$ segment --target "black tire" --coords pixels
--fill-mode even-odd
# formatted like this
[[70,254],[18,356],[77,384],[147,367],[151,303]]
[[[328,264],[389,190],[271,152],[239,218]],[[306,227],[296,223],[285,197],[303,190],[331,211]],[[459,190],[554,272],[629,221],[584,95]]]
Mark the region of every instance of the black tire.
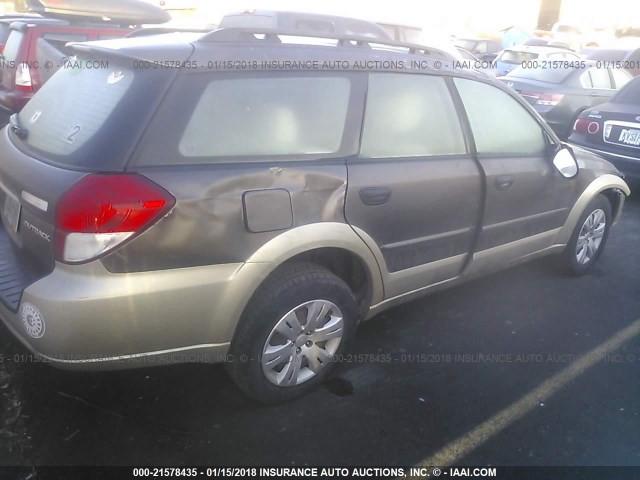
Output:
[[[229,374],[242,391],[252,398],[264,403],[281,403],[305,394],[324,381],[335,368],[348,340],[354,335],[358,322],[358,310],[356,298],[346,283],[328,270],[316,264],[304,262],[285,265],[272,274],[259,288],[250,301],[240,321],[230,348],[231,358],[225,364]],[[299,384],[291,386],[280,386],[269,381],[262,368],[262,356],[265,345],[276,324],[289,312],[305,303],[314,300],[325,300],[333,303],[342,313],[343,323],[342,338],[337,349],[333,354],[333,360],[322,364],[322,369],[311,378]]]
[[[592,200],[579,218],[571,237],[563,253],[565,266],[567,272],[573,275],[582,275],[588,272],[598,260],[604,250],[611,226],[612,218],[612,209],[611,204],[606,196],[599,194]],[[603,211],[605,216],[605,226],[601,241],[594,255],[592,255],[582,264],[578,259],[578,239],[587,219],[590,215],[599,210]]]

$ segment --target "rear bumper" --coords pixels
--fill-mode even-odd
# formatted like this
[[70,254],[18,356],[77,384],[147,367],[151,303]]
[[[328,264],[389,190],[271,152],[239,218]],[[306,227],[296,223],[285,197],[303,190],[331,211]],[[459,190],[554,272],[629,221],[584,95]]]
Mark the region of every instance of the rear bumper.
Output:
[[255,278],[260,265],[235,264],[195,267],[162,271],[116,274],[108,272],[99,260],[89,264],[71,266],[58,263],[52,273],[30,285],[23,292],[19,308],[15,312],[5,304],[0,302],[0,317],[12,333],[32,352],[45,362],[68,369],[113,369],[190,362],[216,363],[228,360],[226,356],[237,321],[236,317],[218,315],[225,301],[239,301],[228,290],[241,269],[245,275]]
[[601,150],[588,146],[576,141],[572,141],[571,143],[590,152],[601,156],[611,163],[621,172],[625,175],[625,178],[635,181],[640,181],[640,158],[623,155]]

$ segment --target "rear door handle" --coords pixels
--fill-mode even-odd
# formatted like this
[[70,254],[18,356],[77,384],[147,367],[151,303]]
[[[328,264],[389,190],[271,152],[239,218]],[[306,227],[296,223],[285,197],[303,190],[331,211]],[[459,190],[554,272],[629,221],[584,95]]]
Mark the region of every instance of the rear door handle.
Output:
[[495,179],[495,185],[498,190],[505,190],[509,189],[512,185],[514,181],[514,177],[507,175],[500,175],[502,176],[497,176]]
[[380,205],[386,203],[389,199],[392,192],[390,188],[384,187],[366,187],[359,190],[359,195],[363,203],[370,206]]

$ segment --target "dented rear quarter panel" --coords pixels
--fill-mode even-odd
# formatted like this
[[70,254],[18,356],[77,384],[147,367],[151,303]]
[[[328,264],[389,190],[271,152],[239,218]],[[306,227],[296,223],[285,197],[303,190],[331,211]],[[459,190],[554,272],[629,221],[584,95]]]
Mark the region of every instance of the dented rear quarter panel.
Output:
[[[170,192],[176,197],[176,205],[166,217],[133,241],[103,259],[105,266],[112,272],[143,271],[225,263],[244,262],[262,246],[288,229],[318,222],[334,222],[345,223],[344,206],[347,178],[347,173],[344,159],[326,160],[321,161],[287,162],[279,165],[275,162],[247,164],[212,164],[189,166],[142,168],[137,170]],[[290,212],[273,212],[268,193],[284,191],[290,193]],[[247,215],[260,218],[264,229],[269,227],[271,217],[274,227],[265,231],[248,231]],[[261,203],[252,202],[245,208],[244,195],[252,192],[262,192]],[[290,227],[282,228],[281,218],[288,215],[292,219]]]

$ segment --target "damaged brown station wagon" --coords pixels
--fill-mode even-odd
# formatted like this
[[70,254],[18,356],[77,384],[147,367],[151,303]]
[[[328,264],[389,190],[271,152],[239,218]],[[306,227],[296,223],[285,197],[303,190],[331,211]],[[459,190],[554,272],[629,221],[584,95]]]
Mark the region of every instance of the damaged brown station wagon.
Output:
[[[182,32],[74,45],[80,64],[87,59],[109,60],[109,69],[68,68],[57,72],[0,134],[0,204],[3,210],[0,237],[0,316],[11,331],[31,350],[58,367],[82,369],[120,368],[186,361],[224,361],[231,376],[246,393],[261,401],[278,402],[300,395],[326,379],[361,320],[429,292],[539,256],[555,254],[576,275],[586,272],[601,255],[610,229],[620,215],[629,188],[612,165],[592,153],[564,146],[530,106],[509,90],[480,73],[450,69],[451,57],[436,49],[381,40],[230,28],[203,34]],[[345,69],[295,69],[295,60],[353,65]],[[357,62],[367,62],[373,69],[356,69]]]

